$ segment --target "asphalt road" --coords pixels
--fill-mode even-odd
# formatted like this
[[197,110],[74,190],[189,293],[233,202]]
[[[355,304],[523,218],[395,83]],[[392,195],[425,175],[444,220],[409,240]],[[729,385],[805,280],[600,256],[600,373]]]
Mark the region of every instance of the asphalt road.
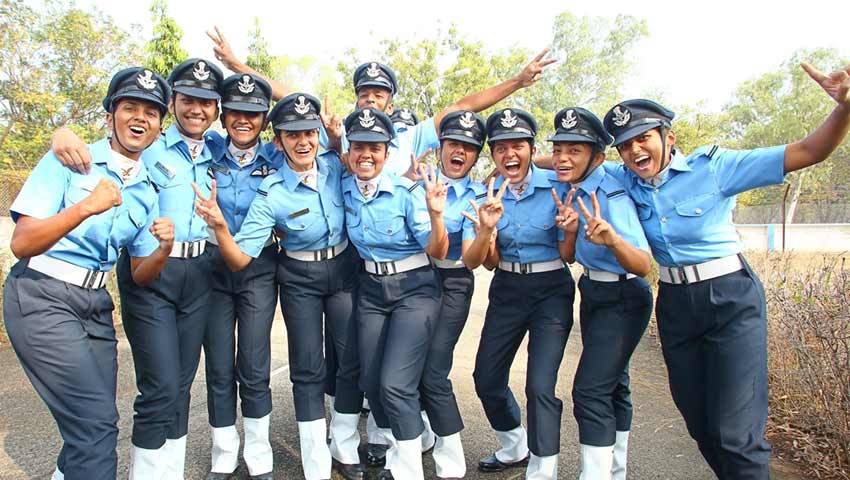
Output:
[[[634,355],[631,368],[633,398],[635,410],[630,451],[630,479],[681,479],[698,480],[715,478],[703,461],[672,402],[666,383],[666,373],[659,348],[653,338],[645,337]],[[0,479],[50,478],[62,441],[52,418],[26,378],[11,348],[0,347],[0,368],[3,378],[0,388]],[[489,427],[473,388],[472,373],[475,354],[486,307],[490,273],[479,269],[471,314],[456,351],[452,378],[466,426],[462,434],[468,468],[467,478],[497,480],[523,478],[522,470],[499,474],[481,474],[474,469],[479,459],[492,453],[497,447],[497,441]],[[276,479],[303,479],[299,461],[299,446],[289,378],[285,329],[279,317],[273,328],[272,388],[275,407],[272,414],[271,437],[274,450]],[[578,452],[577,427],[572,415],[571,386],[581,347],[580,337],[576,320],[561,367],[557,391],[564,404],[561,433],[560,478],[578,478]],[[186,479],[204,479],[210,464],[210,430],[207,422],[205,376],[201,366],[193,387],[190,426],[187,450]],[[121,417],[118,449],[120,478],[126,478],[129,454],[133,399],[136,393],[129,345],[119,328],[119,371],[117,403]],[[526,355],[522,346],[511,370],[511,384],[517,398],[523,405]],[[435,478],[433,460],[425,456],[426,478]],[[361,423],[365,444],[365,417]]]

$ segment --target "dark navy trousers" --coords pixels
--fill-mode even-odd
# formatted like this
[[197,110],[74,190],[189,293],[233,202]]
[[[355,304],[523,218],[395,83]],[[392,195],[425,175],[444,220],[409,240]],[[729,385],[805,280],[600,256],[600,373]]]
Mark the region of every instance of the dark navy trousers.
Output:
[[442,290],[442,300],[440,314],[434,327],[434,331],[427,357],[420,387],[421,403],[427,413],[432,429],[438,436],[445,437],[460,432],[464,427],[449,375],[452,368],[454,350],[468,318],[472,296],[474,291],[474,273],[466,268],[446,269],[436,268]]
[[441,291],[436,273],[430,265],[409,271],[385,276],[364,273],[360,274],[357,311],[361,374],[360,384],[370,402],[370,407],[377,425],[382,428],[391,428],[395,439],[401,441],[414,439],[421,435],[424,425],[421,417],[419,388],[435,325],[440,315]]
[[490,424],[497,431],[509,431],[521,425],[520,409],[509,385],[509,373],[515,356],[527,332],[529,336],[526,381],[528,440],[530,451],[541,458],[559,453],[562,403],[555,395],[558,372],[573,321],[572,311],[575,294],[575,285],[568,271],[560,269],[549,272],[522,274],[497,270],[491,283],[489,294],[489,302],[475,363],[474,377],[476,392],[481,401]]
[[690,435],[695,439],[704,457],[719,479],[768,479],[771,448],[764,437],[768,409],[766,327],[766,309],[763,285],[747,265],[744,270],[701,282],[684,285],[660,284],[656,310],[664,357],[667,367],[671,392],[676,405],[684,418]]
[[335,373],[335,387],[336,393],[334,408],[339,413],[358,413],[362,407],[363,396],[357,384],[360,373],[354,300],[357,290],[357,279],[362,263],[354,247],[350,245],[341,254],[331,259],[319,261],[303,261],[290,258],[283,251],[278,254],[277,280],[280,286],[280,300],[287,331],[291,378],[297,422],[306,422],[325,418],[324,394],[327,371],[323,351],[327,343],[326,335],[330,337],[332,350],[338,363]]
[[212,265],[212,295],[210,299],[210,312],[204,343],[209,423],[212,427],[219,428],[234,425],[236,420],[237,392],[241,400],[242,416],[249,418],[262,418],[272,411],[271,391],[269,386],[271,358],[270,337],[277,299],[276,266],[276,244],[268,246],[240,272],[230,272],[216,245],[209,245]]
[[169,439],[179,439],[187,434],[191,386],[197,370],[209,312],[212,274],[209,249],[200,256],[189,259],[169,258],[159,277],[147,287],[140,287],[133,282],[130,271],[130,260],[125,250],[119,258],[117,268],[123,323],[133,354],[136,382],[139,393],[134,404],[135,411],[132,436],[133,445],[147,449],[158,449]]
[[574,380],[573,393],[574,415],[578,423],[580,444],[603,447],[614,445],[617,431],[630,431],[632,419],[632,408],[628,368],[629,361],[648,324],[652,309],[652,293],[645,279],[638,277],[617,282],[605,282],[595,281],[583,275],[578,283],[581,294],[580,321],[583,348]]
[[64,443],[56,464],[66,479],[115,479],[117,466],[118,413],[116,408],[117,342],[112,320],[113,303],[105,288],[90,290],[60,281],[26,268],[26,258],[15,265],[6,280],[3,292],[3,313],[8,336],[27,376],[55,419]]

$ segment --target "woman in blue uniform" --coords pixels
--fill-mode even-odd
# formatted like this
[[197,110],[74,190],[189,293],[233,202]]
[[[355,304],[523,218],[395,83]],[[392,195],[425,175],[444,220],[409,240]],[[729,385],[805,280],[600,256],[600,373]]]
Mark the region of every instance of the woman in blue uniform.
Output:
[[[212,163],[212,151],[206,141],[205,132],[218,117],[219,86],[223,78],[219,69],[204,59],[188,59],[176,67],[167,79],[174,93],[168,106],[175,122],[140,156],[158,192],[161,215],[171,218],[175,226],[175,240],[170,260],[155,281],[141,288],[131,280],[129,255],[121,255],[116,266],[121,303],[121,315],[133,356],[138,395],[135,401],[130,476],[183,478],[191,387],[199,363],[209,310],[212,274],[206,246],[207,230],[205,222],[194,213],[195,193],[190,185],[197,181],[205,192],[209,191],[211,180],[209,170]],[[58,158],[67,168],[85,170],[88,164],[75,161],[87,157],[88,151],[68,128],[60,128],[54,135],[52,146]]]
[[[498,267],[491,284],[489,302],[476,359],[474,375],[476,391],[483,404],[487,417],[499,440],[501,449],[479,462],[479,471],[491,472],[527,465],[527,478],[544,479],[556,478],[562,403],[555,395],[558,371],[572,324],[574,284],[563,263],[568,245],[554,224],[557,211],[551,190],[565,188],[555,178],[553,172],[531,166],[537,125],[531,114],[517,109],[503,109],[492,114],[487,121],[488,141],[493,159],[501,176],[497,183],[502,191],[488,200],[477,210],[480,224],[477,234],[469,228],[463,235],[474,240],[464,254],[464,262],[472,269],[483,263],[490,268]],[[528,435],[521,424],[520,409],[508,385],[510,366],[527,332],[529,339],[526,387],[528,416]]]
[[580,320],[583,347],[573,385],[574,414],[578,424],[581,455],[581,479],[610,478],[614,480],[625,480],[627,444],[632,418],[632,409],[629,386],[628,362],[649,321],[652,308],[652,293],[644,277],[651,267],[649,249],[633,203],[621,184],[601,166],[605,159],[605,150],[612,140],[600,121],[591,111],[571,106],[562,110],[554,117],[555,135],[551,137],[553,166],[559,180],[573,186],[564,205],[558,196],[554,201],[559,207],[558,227],[564,230],[571,249],[567,262],[577,261],[585,269],[578,285],[581,293]]
[[[365,472],[359,461],[357,424],[363,397],[357,386],[359,372],[353,311],[353,300],[360,261],[354,248],[350,248],[344,226],[344,213],[340,185],[345,169],[335,152],[317,155],[321,105],[317,99],[307,94],[296,93],[281,99],[269,115],[275,132],[274,144],[285,159],[279,170],[263,181],[238,233],[233,237],[216,202],[221,206],[221,197],[214,191],[211,198],[199,203],[197,209],[215,231],[222,257],[233,271],[242,271],[258,261],[274,228],[282,232],[281,251],[277,257],[277,279],[280,285],[280,300],[287,328],[293,394],[298,425],[304,475],[307,480],[330,479],[333,459],[339,472],[347,479],[362,479]],[[324,401],[323,325],[333,338],[336,356],[340,361],[336,382],[331,446],[327,446]]]
[[[270,383],[270,335],[277,299],[277,285],[275,279],[277,246],[269,233],[256,260],[239,272],[231,272],[218,250],[215,232],[211,231],[207,245],[212,257],[212,290],[210,315],[204,340],[209,423],[212,430],[211,468],[207,480],[226,479],[238,468],[240,440],[236,427],[237,391],[240,399],[246,441],[243,455],[251,478],[272,478],[273,456],[269,438],[269,425],[272,406]],[[222,104],[221,122],[228,133],[225,139],[213,133],[207,135],[213,146],[213,161],[207,172],[216,179],[218,202],[231,235],[239,230],[262,181],[280,168],[281,158],[271,156],[258,137],[266,125],[272,89],[264,80],[245,74],[237,74],[226,78],[221,84]]]
[[64,168],[51,151],[45,155],[32,172],[10,209],[15,226],[10,249],[20,260],[11,270],[4,287],[4,318],[9,338],[29,379],[55,418],[63,443],[52,479],[116,479],[117,461],[118,414],[115,403],[117,368],[117,342],[112,320],[113,302],[104,285],[122,247],[129,252],[132,281],[143,286],[153,281],[165,265],[174,240],[174,226],[170,219],[159,217],[157,195],[144,164],[139,159],[142,151],[157,139],[171,92],[165,81],[148,69],[130,68],[118,72],[111,81],[103,104],[111,137],[91,145],[93,165],[89,174],[76,174]]
[[838,104],[822,125],[804,139],[787,145],[743,151],[728,150],[715,146],[700,148],[686,157],[675,149],[676,136],[671,125],[674,113],[649,100],[629,100],[614,106],[603,120],[625,165],[611,167],[635,202],[641,223],[659,267],[660,281],[656,312],[672,396],[704,458],[720,479],[769,479],[770,447],[764,437],[768,402],[767,389],[766,306],[762,284],[742,256],[742,247],[731,218],[736,194],[765,185],[781,183],[785,174],[822,162],[842,142],[850,128],[850,67],[827,76],[805,63],[803,68]]
[[433,176],[424,175],[424,187],[406,178],[382,173],[387,159],[388,144],[394,136],[392,122],[384,113],[372,108],[363,108],[349,115],[344,122],[350,146],[349,165],[353,175],[343,180],[342,191],[348,235],[364,262],[365,272],[360,273],[356,307],[362,387],[369,399],[376,423],[390,444],[386,468],[381,478],[422,479],[421,436],[424,427],[420,413],[419,387],[432,334],[439,315],[441,294],[436,275],[427,255],[440,259],[445,258],[449,243],[442,215],[446,200],[446,188]]
[[420,387],[421,400],[431,427],[436,435],[433,456],[438,478],[464,478],[466,467],[460,433],[464,426],[449,377],[452,367],[454,350],[468,317],[474,286],[474,275],[464,264],[462,258],[464,224],[471,222],[462,215],[470,209],[470,202],[479,202],[486,197],[485,186],[471,179],[470,171],[477,161],[486,136],[484,121],[472,111],[456,111],[445,116],[439,124],[440,147],[437,153],[441,163],[440,182],[447,184],[447,197],[444,218],[450,246],[445,260],[433,259],[442,289],[442,303],[439,318],[436,323]]

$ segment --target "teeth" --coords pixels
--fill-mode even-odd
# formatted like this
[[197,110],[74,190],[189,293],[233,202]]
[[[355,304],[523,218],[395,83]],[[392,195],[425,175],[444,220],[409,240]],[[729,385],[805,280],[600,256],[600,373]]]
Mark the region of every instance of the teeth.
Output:
[[509,162],[505,164],[505,167],[509,167],[519,166],[520,163],[518,162]]
[[136,126],[132,126],[128,128],[132,131],[132,132],[137,134],[141,134],[145,133],[146,130],[143,128]]

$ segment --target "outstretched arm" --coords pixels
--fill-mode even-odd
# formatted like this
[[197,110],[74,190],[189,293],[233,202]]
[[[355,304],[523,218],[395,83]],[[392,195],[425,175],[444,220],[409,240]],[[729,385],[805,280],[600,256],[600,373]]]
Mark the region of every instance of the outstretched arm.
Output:
[[850,129],[850,66],[829,75],[824,74],[808,63],[802,63],[802,67],[814,81],[818,83],[824,90],[837,104],[824,123],[802,140],[789,144],[785,149],[784,168],[785,173],[796,171],[816,164],[826,159],[842,142]]
[[438,127],[440,122],[445,115],[453,111],[466,110],[477,112],[487,109],[522,88],[529,87],[538,81],[545,67],[557,61],[557,59],[543,59],[549,52],[548,48],[539,53],[519,74],[497,85],[469,95],[448,106],[434,117],[435,127]]
[[289,86],[281,82],[276,81],[260,73],[238,59],[232,49],[222,32],[217,26],[214,26],[215,33],[209,31],[205,32],[214,43],[213,51],[216,58],[224,64],[227,68],[236,73],[242,73],[255,75],[267,81],[272,88],[272,97],[276,100],[280,100],[292,91]]

